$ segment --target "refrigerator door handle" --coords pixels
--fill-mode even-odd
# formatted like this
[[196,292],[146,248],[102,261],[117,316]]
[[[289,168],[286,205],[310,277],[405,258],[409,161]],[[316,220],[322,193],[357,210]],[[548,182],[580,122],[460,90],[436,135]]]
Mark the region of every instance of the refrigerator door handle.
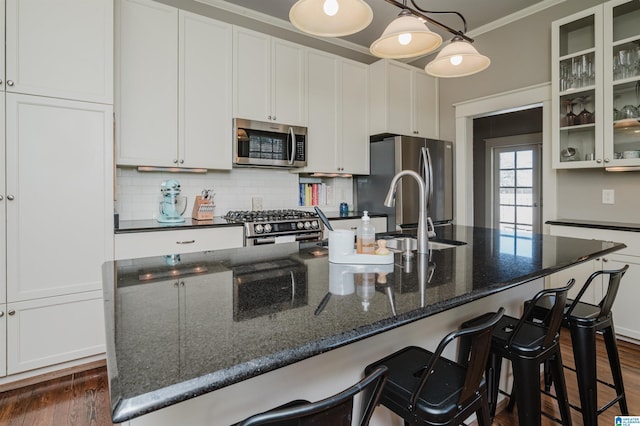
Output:
[[422,146],[421,150],[420,165],[421,173],[426,184],[426,190],[428,192],[424,195],[427,197],[427,213],[430,208],[432,202],[433,194],[433,170],[430,152],[428,148]]

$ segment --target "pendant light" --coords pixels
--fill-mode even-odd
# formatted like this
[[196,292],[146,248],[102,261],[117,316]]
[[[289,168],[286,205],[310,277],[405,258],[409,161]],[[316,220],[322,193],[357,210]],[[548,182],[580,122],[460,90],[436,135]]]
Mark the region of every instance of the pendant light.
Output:
[[318,36],[331,37],[339,37],[356,33],[367,27],[373,19],[373,12],[370,6],[363,0],[298,0],[291,8],[289,14],[290,22],[297,28],[306,33]]
[[413,57],[426,54],[438,48],[442,43],[442,39],[440,35],[429,30],[424,21],[415,16],[407,9],[403,9],[398,16],[386,28],[381,37],[372,43],[370,50],[373,55],[383,58],[392,58],[396,59]]
[[441,50],[433,61],[426,65],[425,71],[432,76],[445,78],[462,77],[474,74],[484,70],[489,67],[491,60],[487,57],[482,55],[473,47],[471,43],[459,36],[455,36],[448,45]]

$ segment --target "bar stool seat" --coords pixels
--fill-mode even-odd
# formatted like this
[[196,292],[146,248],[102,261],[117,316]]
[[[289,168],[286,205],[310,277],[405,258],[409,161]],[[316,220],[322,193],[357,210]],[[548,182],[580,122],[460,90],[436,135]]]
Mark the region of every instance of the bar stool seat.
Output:
[[[626,400],[613,320],[612,306],[615,300],[621,280],[630,266],[626,264],[623,268],[616,270],[603,270],[594,272],[587,280],[574,300],[568,299],[566,303],[562,326],[570,330],[573,351],[581,406],[577,407],[582,414],[584,426],[597,426],[597,416],[618,402],[622,415],[629,414]],[[614,384],[609,384],[597,378],[596,359],[596,333],[602,333]],[[596,305],[580,301],[588,288],[599,275],[609,275],[607,289],[602,300]],[[616,390],[616,396],[602,407],[598,409],[597,392],[597,382],[602,383]],[[542,303],[537,305],[534,311],[534,316],[541,321],[549,313],[550,305]],[[545,373],[545,388],[549,387],[552,379]]]
[[[564,378],[559,342],[559,330],[562,320],[568,291],[576,281],[572,279],[565,287],[553,289],[545,289],[536,294],[520,318],[505,315],[496,325],[492,334],[489,357],[485,374],[489,383],[489,399],[491,419],[495,416],[501,368],[503,358],[511,361],[514,381],[511,399],[517,400],[519,426],[541,425],[540,365],[548,363],[556,385],[556,391],[561,417],[562,424],[571,426],[570,410]],[[550,301],[551,308],[545,322],[533,322],[533,307],[545,299]],[[462,328],[471,327],[485,320],[492,313],[487,313],[462,324]],[[463,340],[460,353],[464,356],[467,344]]]
[[[502,307],[498,312],[474,327],[450,333],[441,340],[435,352],[431,352],[416,346],[406,347],[366,367],[364,374],[385,365],[389,370],[389,378],[381,396],[380,403],[404,419],[406,423],[436,425],[458,425],[475,412],[480,426],[489,426],[490,422],[486,382],[483,376],[492,330],[505,311]],[[463,366],[441,356],[446,346],[460,337],[466,337],[471,341],[469,355]]]
[[[373,370],[357,383],[339,393],[316,402],[311,402],[304,400],[296,400],[262,413],[254,415],[240,422],[235,426],[255,426],[262,425],[285,426],[324,425],[338,425],[343,426],[352,425],[364,426],[368,425],[374,410],[377,405],[387,379],[387,368],[382,366]],[[353,407],[354,397],[359,394],[362,396],[360,404],[360,412],[356,419],[353,418]]]

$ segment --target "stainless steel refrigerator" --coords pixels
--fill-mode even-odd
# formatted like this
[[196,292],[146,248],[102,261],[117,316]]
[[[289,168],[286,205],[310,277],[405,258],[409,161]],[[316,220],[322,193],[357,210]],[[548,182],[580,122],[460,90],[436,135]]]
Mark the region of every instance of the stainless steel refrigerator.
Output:
[[[388,217],[388,231],[395,231],[398,225],[409,225],[417,223],[419,214],[419,199],[418,186],[415,180],[409,177],[403,177],[398,184],[395,208],[385,207],[383,203],[393,176],[401,170],[412,170],[424,177],[427,184],[427,213],[436,226],[450,223],[453,219],[453,142],[407,136],[384,135],[371,137],[370,152],[370,176],[359,176],[354,179],[354,189],[357,208],[360,211],[366,210],[386,213]],[[430,160],[423,154],[422,148],[425,148]]]

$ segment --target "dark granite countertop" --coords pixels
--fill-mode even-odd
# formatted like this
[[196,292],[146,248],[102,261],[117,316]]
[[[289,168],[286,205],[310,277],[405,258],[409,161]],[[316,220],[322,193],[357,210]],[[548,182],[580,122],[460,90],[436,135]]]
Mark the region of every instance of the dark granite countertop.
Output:
[[[456,248],[431,252],[431,258],[416,255],[408,271],[406,260],[398,253],[391,265],[339,265],[328,262],[327,250],[317,245],[280,244],[210,252],[109,262],[103,267],[108,366],[113,420],[117,423],[169,406],[378,334],[511,288],[571,266],[623,248],[625,244],[535,234],[518,238],[492,229],[452,226],[437,230],[440,238],[468,242]],[[296,282],[295,293],[289,288],[293,276]]]
[[[179,223],[159,223],[156,219],[142,220],[127,220],[119,221],[119,227],[114,230],[115,234],[146,232],[164,231],[186,229],[205,228],[227,226],[243,226],[242,223],[231,222],[221,217],[214,217],[212,220],[200,221],[189,218],[185,218],[185,222]],[[350,211],[346,216],[341,216],[339,212],[325,212],[329,220],[350,219],[360,219],[364,213],[360,211]],[[386,217],[387,215],[383,213],[368,212],[370,217]]]
[[185,222],[179,223],[159,223],[156,219],[142,220],[125,220],[119,222],[119,227],[114,230],[114,234],[145,232],[165,231],[198,228],[205,228],[227,226],[243,226],[242,223],[231,222],[221,217],[215,217],[211,220],[200,221],[189,218],[185,218]]
[[[337,211],[323,211],[329,220],[334,220],[357,219],[361,219],[365,211],[349,211],[346,215],[342,215]],[[368,215],[371,217],[387,217],[387,213],[380,213],[368,211]]]
[[549,220],[545,224],[554,225],[600,229],[633,232],[640,232],[640,223],[626,223],[606,221],[583,220],[579,219],[559,219],[555,220]]

